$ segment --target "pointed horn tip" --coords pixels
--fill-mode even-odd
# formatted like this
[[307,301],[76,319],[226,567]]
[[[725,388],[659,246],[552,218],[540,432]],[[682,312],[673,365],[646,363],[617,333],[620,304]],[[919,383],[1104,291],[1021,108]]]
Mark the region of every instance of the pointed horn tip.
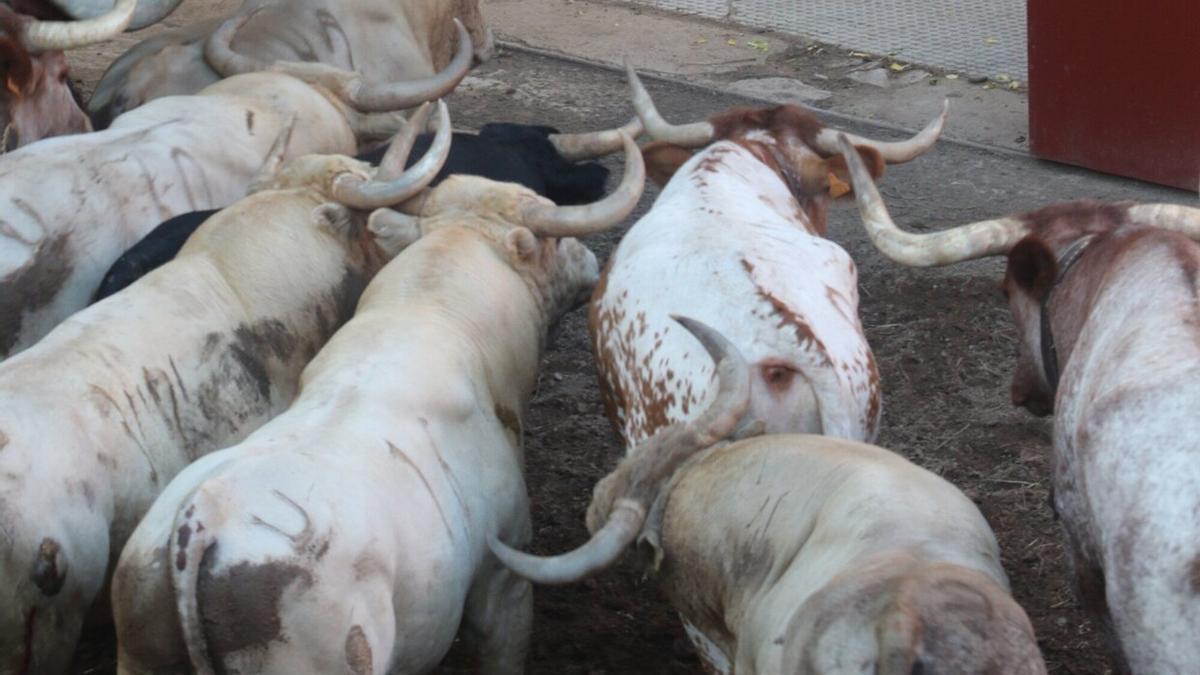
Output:
[[841,152],[849,158],[852,155],[857,155],[854,151],[853,146],[846,134],[838,131],[836,138],[837,144]]
[[671,314],[670,317],[682,326],[702,344],[716,364],[730,357],[738,354],[737,348],[722,334],[714,328],[698,320],[683,315]]

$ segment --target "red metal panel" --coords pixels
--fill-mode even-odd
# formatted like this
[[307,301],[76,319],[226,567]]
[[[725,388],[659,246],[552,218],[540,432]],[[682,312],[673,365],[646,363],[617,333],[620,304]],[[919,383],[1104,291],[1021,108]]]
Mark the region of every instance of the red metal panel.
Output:
[[1200,175],[1200,59],[1200,0],[1028,0],[1030,141],[1033,153],[1040,157],[1196,191]]

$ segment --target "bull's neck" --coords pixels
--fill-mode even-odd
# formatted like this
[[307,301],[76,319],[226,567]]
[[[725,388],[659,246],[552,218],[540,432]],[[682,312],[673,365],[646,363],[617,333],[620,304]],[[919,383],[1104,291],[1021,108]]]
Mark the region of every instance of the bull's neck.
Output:
[[823,234],[825,205],[820,199],[802,197],[803,192],[799,176],[792,171],[785,157],[771,143],[743,139],[738,141],[725,141],[711,145],[689,162],[688,185],[705,195],[705,204],[718,200],[739,203],[748,198],[754,198],[773,211],[783,220],[814,234]]
[[513,270],[500,247],[489,238],[465,228],[444,228],[429,233],[403,253],[383,274],[395,270],[400,278],[393,277],[397,293],[407,301],[450,319],[462,339],[477,351],[490,388],[498,402],[521,411],[531,395],[547,322],[541,299],[525,278]]

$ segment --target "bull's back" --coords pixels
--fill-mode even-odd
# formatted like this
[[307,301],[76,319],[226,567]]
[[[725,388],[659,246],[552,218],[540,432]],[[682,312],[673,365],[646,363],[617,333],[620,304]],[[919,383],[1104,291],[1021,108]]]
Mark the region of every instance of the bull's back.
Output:
[[[63,319],[86,306],[109,265],[163,220],[188,211],[223,206],[242,196],[248,181],[275,137],[230,130],[244,129],[247,110],[202,97],[188,97],[167,106],[159,105],[130,112],[109,130],[81,136],[50,139],[8,156],[0,164],[0,208],[9,227],[0,231],[0,356],[11,355],[33,344]],[[230,142],[212,143],[218,132],[231,134]]]
[[[800,229],[763,203],[742,213],[722,213],[696,192],[679,190],[665,197],[633,227],[619,246],[596,292],[590,319],[602,391],[615,426],[628,443],[644,439],[666,424],[692,418],[704,409],[713,394],[711,363],[697,342],[669,318],[679,313],[711,325],[731,340],[753,368],[751,413],[767,422],[769,432],[826,433],[860,439],[870,439],[879,412],[870,409],[878,397],[874,363],[858,322],[856,278],[849,256],[834,244]],[[847,423],[826,429],[821,406],[830,410],[848,408]]]

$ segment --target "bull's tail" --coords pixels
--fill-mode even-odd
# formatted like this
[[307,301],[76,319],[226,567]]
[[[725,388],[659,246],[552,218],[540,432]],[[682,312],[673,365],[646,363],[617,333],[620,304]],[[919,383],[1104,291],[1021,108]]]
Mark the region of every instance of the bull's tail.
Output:
[[196,675],[215,675],[215,669],[208,653],[207,642],[198,605],[199,581],[201,566],[206,563],[205,555],[217,542],[211,538],[212,529],[206,529],[205,522],[217,511],[210,506],[207,493],[200,487],[195,490],[188,499],[184,500],[177,512],[168,550],[172,584],[175,596],[177,613],[182,631],[182,637],[192,666]]

